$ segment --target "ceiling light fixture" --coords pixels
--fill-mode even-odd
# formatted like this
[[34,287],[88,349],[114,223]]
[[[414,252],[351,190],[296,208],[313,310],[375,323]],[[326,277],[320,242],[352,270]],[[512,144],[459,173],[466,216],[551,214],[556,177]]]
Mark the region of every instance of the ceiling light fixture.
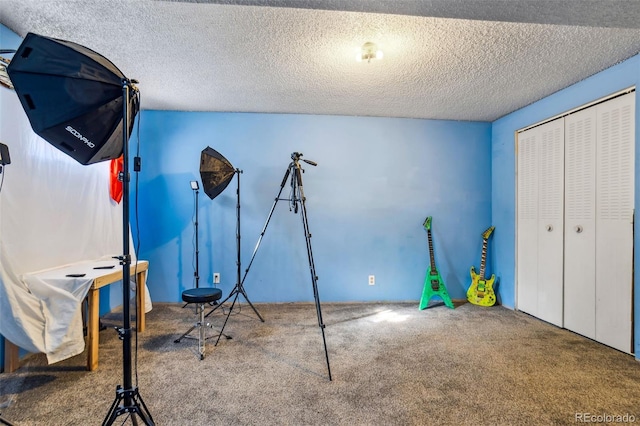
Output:
[[371,42],[365,42],[359,52],[356,55],[356,60],[359,62],[365,60],[369,62],[373,59],[383,59],[383,54],[382,50],[379,50],[376,44]]

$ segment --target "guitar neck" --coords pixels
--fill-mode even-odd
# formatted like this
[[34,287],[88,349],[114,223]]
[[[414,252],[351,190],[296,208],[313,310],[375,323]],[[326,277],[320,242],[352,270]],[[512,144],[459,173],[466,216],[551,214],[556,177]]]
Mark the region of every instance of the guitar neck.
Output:
[[484,280],[485,278],[486,255],[487,251],[488,239],[483,239],[482,255],[481,258],[480,272],[479,274],[480,280]]
[[434,255],[433,244],[432,240],[431,229],[427,230],[430,259],[430,264],[432,273],[436,273],[437,272],[435,264]]

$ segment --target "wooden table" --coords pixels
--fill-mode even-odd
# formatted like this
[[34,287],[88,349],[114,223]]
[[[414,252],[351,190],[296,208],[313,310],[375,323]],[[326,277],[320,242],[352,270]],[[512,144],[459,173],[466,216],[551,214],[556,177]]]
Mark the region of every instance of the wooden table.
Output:
[[[90,288],[87,296],[88,302],[88,314],[87,319],[88,325],[87,338],[86,342],[88,347],[87,360],[87,369],[91,371],[95,370],[98,366],[99,326],[99,298],[100,288],[122,280],[123,274],[122,266],[118,269],[110,270],[104,274],[95,278]],[[136,303],[137,309],[136,313],[137,331],[142,333],[145,328],[145,301],[146,277],[148,269],[148,261],[140,260],[130,266],[130,270],[131,276],[137,273]],[[5,355],[4,372],[10,372],[15,371],[19,366],[19,348],[5,338]]]

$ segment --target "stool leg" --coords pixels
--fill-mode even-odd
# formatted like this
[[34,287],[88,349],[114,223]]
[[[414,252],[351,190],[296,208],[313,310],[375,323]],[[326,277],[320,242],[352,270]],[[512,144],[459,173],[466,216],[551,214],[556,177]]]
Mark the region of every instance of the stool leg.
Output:
[[199,310],[199,321],[198,325],[199,331],[199,348],[200,360],[204,359],[205,349],[205,343],[206,339],[205,334],[205,319],[204,314],[205,308],[204,304],[199,304],[197,309]]

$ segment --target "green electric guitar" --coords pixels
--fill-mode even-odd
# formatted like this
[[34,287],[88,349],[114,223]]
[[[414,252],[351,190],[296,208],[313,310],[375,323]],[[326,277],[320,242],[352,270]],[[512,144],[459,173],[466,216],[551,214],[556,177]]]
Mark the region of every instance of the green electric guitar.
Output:
[[470,271],[472,282],[467,292],[467,298],[470,303],[481,306],[493,306],[497,300],[493,289],[493,285],[495,280],[495,276],[493,273],[490,279],[485,279],[485,269],[488,240],[495,228],[493,225],[482,234],[483,242],[481,259],[480,272],[481,273],[477,274],[474,266],[471,266]]
[[435,264],[431,230],[432,217],[428,216],[423,225],[427,232],[430,257],[430,266],[427,271],[425,279],[424,286],[419,308],[421,310],[426,308],[431,298],[435,296],[439,296],[449,308],[455,308],[448,293],[444,283],[437,269]]

